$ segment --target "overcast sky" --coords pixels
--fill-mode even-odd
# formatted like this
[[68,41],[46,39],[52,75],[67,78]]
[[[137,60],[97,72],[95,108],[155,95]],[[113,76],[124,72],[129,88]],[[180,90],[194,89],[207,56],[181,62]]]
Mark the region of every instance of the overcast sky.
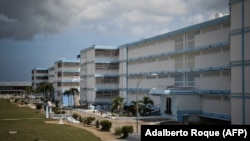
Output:
[[31,81],[31,70],[36,67],[49,67],[60,58],[76,59],[81,50],[89,47],[94,44],[103,45],[112,45],[117,46],[171,31],[194,24],[213,19],[216,13],[229,14],[228,0],[0,0],[0,81]]

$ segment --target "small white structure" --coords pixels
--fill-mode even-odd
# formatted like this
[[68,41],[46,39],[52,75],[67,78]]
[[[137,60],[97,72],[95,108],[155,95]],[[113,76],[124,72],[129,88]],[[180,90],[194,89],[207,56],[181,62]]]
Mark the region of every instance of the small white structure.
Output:
[[51,117],[50,116],[49,117],[50,113],[52,113],[52,105],[51,101],[48,101],[46,105],[46,118],[47,118]]

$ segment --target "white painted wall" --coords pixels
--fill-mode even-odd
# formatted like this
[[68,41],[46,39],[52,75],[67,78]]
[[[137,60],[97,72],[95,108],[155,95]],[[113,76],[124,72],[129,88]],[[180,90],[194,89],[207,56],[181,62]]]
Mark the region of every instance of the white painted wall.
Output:
[[231,114],[230,106],[230,102],[231,102],[229,98],[226,96],[227,97],[221,96],[213,96],[205,95],[207,96],[202,96],[201,104],[202,104],[201,108],[203,112],[209,113],[213,113],[229,115]]

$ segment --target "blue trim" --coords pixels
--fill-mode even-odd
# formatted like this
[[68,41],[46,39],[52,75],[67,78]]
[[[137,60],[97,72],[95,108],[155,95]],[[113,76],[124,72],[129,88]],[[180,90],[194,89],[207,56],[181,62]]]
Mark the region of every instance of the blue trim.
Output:
[[186,73],[195,73],[200,72],[198,73],[204,72],[219,71],[226,71],[230,70],[230,66],[220,66],[216,67],[211,67],[203,68],[187,69],[172,70],[166,71],[152,72],[136,73],[132,73],[128,74],[128,77],[133,76],[143,76],[147,75],[150,76],[150,74],[154,74],[155,73],[160,75],[161,74],[171,74]]
[[[230,31],[230,36],[239,35],[243,34],[242,33],[242,28],[240,28]],[[246,33],[250,32],[250,27],[248,26],[249,27],[244,27],[243,31],[244,29],[244,33]]]
[[242,60],[239,60],[235,61],[231,61],[230,64],[231,67],[242,66],[242,65],[246,66],[250,66],[250,60],[245,60],[244,63],[246,64],[242,64]]
[[111,63],[115,64],[120,62],[117,60],[96,60],[95,63],[109,64],[113,64]]
[[101,91],[119,91],[119,88],[96,88],[94,89],[96,92]]
[[57,71],[59,72],[63,72],[61,73],[68,72],[73,72],[71,73],[76,72],[80,72],[80,70],[63,70],[61,71]]
[[230,115],[220,114],[214,113],[202,112],[200,116],[210,118],[222,120],[226,121],[230,121],[231,120],[231,116]]
[[232,93],[231,92],[230,90],[203,90],[205,89],[201,90],[197,90],[195,89],[193,90],[189,89],[191,90],[177,89],[164,89],[166,90],[160,89],[151,89],[149,92],[149,94],[156,95],[218,95],[216,96],[221,95],[228,96]]
[[[230,96],[232,98],[242,99],[242,93],[231,93]],[[250,99],[250,93],[245,93],[245,99]]]
[[[66,83],[64,82],[75,83],[76,82],[80,83],[80,80],[72,82],[74,81],[71,80],[60,80],[62,81],[57,81],[59,82]],[[79,85],[78,87],[80,87]]]
[[192,52],[200,51],[212,48],[220,48],[224,47],[229,46],[229,41],[225,41],[223,42],[215,43],[203,46],[202,46],[191,48],[184,49],[180,51],[174,51],[162,53],[154,55],[145,56],[134,58],[128,59],[128,62],[131,62],[141,60],[145,60],[151,58],[158,58],[164,56],[170,56],[174,55],[187,53]]
[[83,49],[79,52],[83,52],[93,49],[98,49],[111,50],[116,50],[119,48],[116,46],[102,45],[93,45],[85,49]]
[[59,63],[60,62],[65,63],[63,62],[70,63],[80,63],[80,60],[76,60],[66,59],[62,59],[57,61],[54,63]]
[[138,41],[130,43],[125,44],[120,46],[118,46],[118,48],[122,48],[126,47],[126,48],[135,46],[140,44],[144,44],[145,43],[159,40],[171,37],[176,35],[181,34],[192,31],[196,30],[209,26],[222,23],[225,22],[230,21],[230,15],[226,16],[224,16],[220,18],[215,19],[201,23],[194,25],[190,26],[177,30],[163,34],[159,35],[153,37]]
[[[119,77],[119,74],[95,74],[94,76],[96,77]],[[93,76],[93,75],[92,76]]]
[[150,90],[150,88],[137,88],[139,89],[135,88],[129,88],[128,87],[127,92],[139,92],[137,91],[142,92],[149,92]]
[[244,23],[245,22],[244,17],[245,16],[244,11],[245,7],[244,9],[244,0],[242,0],[242,122],[244,126],[245,124],[245,55],[244,50],[245,52],[244,37],[245,39],[244,26],[245,26]]
[[126,61],[127,59],[126,64],[126,104],[128,101],[128,47],[126,47]]
[[177,113],[177,119],[179,122],[183,122],[184,120],[184,116],[187,116],[195,114],[199,116],[204,117],[215,119],[223,120],[225,121],[229,121],[231,120],[231,116],[229,115],[223,114],[211,113],[205,112],[198,110],[178,110]]
[[47,68],[34,68],[34,70],[43,70],[47,71],[49,69]]

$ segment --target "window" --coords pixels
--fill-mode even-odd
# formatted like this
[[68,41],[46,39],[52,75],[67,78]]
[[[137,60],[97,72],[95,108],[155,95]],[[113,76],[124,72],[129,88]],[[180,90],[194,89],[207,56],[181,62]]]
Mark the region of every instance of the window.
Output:
[[197,73],[191,73],[193,74],[188,74],[186,78],[186,86],[195,86],[195,78],[201,76]]
[[168,114],[172,114],[171,107],[171,98],[166,98],[166,108],[165,113]]
[[183,37],[182,36],[178,36],[177,38],[176,36],[174,40],[175,44],[175,51],[183,50],[183,45],[184,47],[183,41]]

